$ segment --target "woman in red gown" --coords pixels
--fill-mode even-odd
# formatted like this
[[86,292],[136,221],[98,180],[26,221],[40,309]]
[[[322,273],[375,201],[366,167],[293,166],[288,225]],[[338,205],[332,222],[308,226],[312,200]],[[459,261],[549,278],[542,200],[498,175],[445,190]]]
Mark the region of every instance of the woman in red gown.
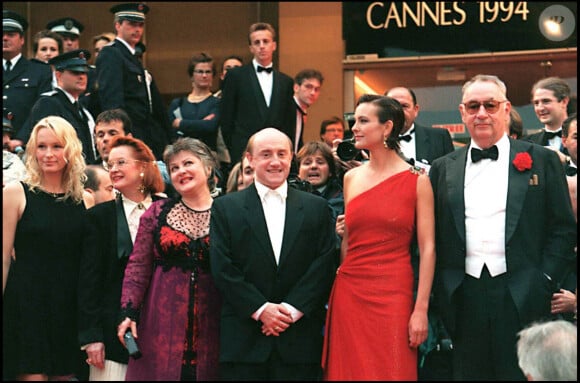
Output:
[[[404,124],[404,114],[401,105],[392,98],[374,95],[363,95],[358,102],[355,114],[356,122],[352,129],[358,149],[367,149],[370,154],[369,162],[351,170],[344,176],[345,222],[341,251],[341,261],[330,297],[322,362],[325,380],[417,380],[417,348],[428,336],[427,312],[435,264],[434,235],[434,209],[433,194],[428,175],[411,166],[401,158],[397,138]],[[419,281],[416,300],[413,296],[413,272],[410,260],[410,244],[416,232],[420,251]]]

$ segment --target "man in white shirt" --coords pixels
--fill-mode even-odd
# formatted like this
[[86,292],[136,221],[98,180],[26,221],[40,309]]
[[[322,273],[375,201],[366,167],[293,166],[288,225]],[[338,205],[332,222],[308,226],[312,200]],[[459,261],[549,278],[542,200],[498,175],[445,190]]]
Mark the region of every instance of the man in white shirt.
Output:
[[550,301],[569,264],[575,257],[573,248],[576,241],[576,227],[563,169],[555,152],[534,144],[509,138],[506,132],[511,105],[507,97],[506,85],[494,75],[477,75],[464,85],[460,113],[471,137],[470,144],[434,161],[429,173],[433,187],[435,200],[437,269],[435,277],[434,292],[442,318],[453,340],[453,380],[526,380],[518,366],[515,343],[517,334],[527,324],[550,316]]
[[212,273],[223,298],[221,321],[220,365],[221,379],[228,380],[319,380],[321,375],[322,331],[325,318],[325,306],[336,269],[334,237],[334,226],[326,199],[288,186],[287,178],[293,153],[290,137],[274,128],[264,128],[250,138],[246,155],[254,171],[255,182],[243,190],[215,199],[212,208],[210,230],[210,258]]

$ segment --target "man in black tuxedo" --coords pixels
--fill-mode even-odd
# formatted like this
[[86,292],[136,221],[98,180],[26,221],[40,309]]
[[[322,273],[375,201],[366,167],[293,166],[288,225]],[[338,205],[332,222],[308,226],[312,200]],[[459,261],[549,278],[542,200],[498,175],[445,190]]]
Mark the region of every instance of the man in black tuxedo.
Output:
[[48,65],[28,60],[21,54],[25,41],[25,32],[28,27],[28,22],[24,17],[14,11],[3,10],[3,76],[2,83],[3,109],[11,112],[13,117],[11,121],[15,134],[8,144],[10,151],[14,151],[18,147],[24,146],[26,142],[16,139],[16,135],[21,129],[29,115],[32,107],[41,94],[52,90],[52,72]]
[[259,130],[268,127],[277,128],[294,140],[296,127],[296,106],[293,99],[293,79],[287,75],[274,69],[272,64],[273,54],[277,47],[275,29],[269,24],[260,22],[251,25],[249,33],[249,48],[254,57],[251,63],[229,70],[224,81],[221,104],[221,127],[224,140],[234,161],[238,161],[241,157],[250,136]]
[[100,111],[118,108],[123,109],[130,116],[133,126],[133,136],[143,141],[151,148],[157,159],[161,161],[164,148],[169,143],[171,130],[163,102],[157,87],[150,73],[145,69],[137,56],[143,52],[137,48],[143,33],[145,21],[145,14],[150,10],[147,5],[140,3],[129,3],[113,6],[110,10],[115,16],[114,23],[117,36],[114,42],[102,48],[97,58],[97,79],[94,92],[98,93]]
[[544,126],[540,131],[523,137],[524,140],[548,147],[555,151],[559,156],[561,162],[565,164],[569,159],[567,150],[562,145],[562,124],[568,116],[567,112],[571,91],[569,86],[563,79],[556,77],[548,77],[540,80],[533,85],[531,92],[532,101],[536,115],[540,121]]
[[517,362],[516,349],[517,333],[531,322],[549,317],[551,297],[569,262],[573,259],[576,229],[563,168],[554,152],[535,144],[509,138],[506,132],[511,105],[506,97],[506,85],[494,75],[477,75],[463,86],[462,102],[458,108],[471,136],[471,144],[434,161],[430,171],[435,200],[437,265],[435,276],[435,295],[447,329],[453,338],[454,352],[454,379],[459,380],[525,380]]
[[74,127],[78,137],[82,144],[84,157],[87,164],[93,164],[97,162],[97,153],[94,140],[94,119],[80,102],[80,97],[85,91],[87,86],[89,66],[87,61],[90,57],[90,51],[80,49],[61,54],[53,58],[49,62],[55,69],[55,74],[58,86],[52,91],[45,93],[37,100],[32,109],[30,115],[22,129],[17,134],[18,139],[27,142],[34,126],[43,118],[53,115],[62,117]]
[[210,229],[210,258],[212,273],[224,299],[221,316],[220,369],[222,380],[318,380],[321,376],[322,331],[325,318],[325,306],[336,270],[334,222],[326,200],[313,194],[288,186],[287,178],[293,151],[290,138],[275,128],[265,128],[250,138],[246,155],[255,171],[255,182],[246,189],[220,197],[213,202]]
[[427,127],[416,124],[415,121],[419,113],[420,108],[415,94],[412,89],[401,87],[394,87],[384,94],[387,96],[396,99],[402,105],[405,115],[405,124],[404,128],[401,132],[399,138],[402,153],[409,159],[413,159],[416,165],[425,167],[427,171],[434,160],[455,150],[448,130],[444,129]]

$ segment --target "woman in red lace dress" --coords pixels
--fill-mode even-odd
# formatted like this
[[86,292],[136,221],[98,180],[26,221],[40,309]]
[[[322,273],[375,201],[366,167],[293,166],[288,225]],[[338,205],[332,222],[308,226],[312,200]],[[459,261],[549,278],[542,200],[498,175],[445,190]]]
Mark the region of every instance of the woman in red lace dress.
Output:
[[134,247],[125,271],[121,300],[123,319],[119,326],[117,335],[124,345],[123,336],[128,329],[132,332],[142,354],[142,358],[129,360],[126,380],[160,380],[164,381],[195,380],[218,380],[219,338],[219,319],[221,307],[221,299],[209,270],[209,234],[210,210],[213,200],[210,193],[214,180],[213,175],[215,160],[208,147],[199,140],[191,138],[181,138],[165,149],[164,158],[173,185],[180,198],[157,201],[142,215]]
[[[429,177],[400,158],[398,136],[404,123],[402,106],[392,98],[374,95],[363,95],[359,100],[355,113],[356,122],[352,129],[358,149],[367,149],[370,153],[370,161],[346,173],[344,179],[345,225],[341,249],[341,261],[330,297],[322,362],[325,380],[417,380],[417,348],[427,338],[428,330],[427,312],[435,264],[434,237],[434,211],[433,194]],[[416,232],[420,251],[419,281],[417,297],[413,298],[413,272],[410,260],[410,243]]]

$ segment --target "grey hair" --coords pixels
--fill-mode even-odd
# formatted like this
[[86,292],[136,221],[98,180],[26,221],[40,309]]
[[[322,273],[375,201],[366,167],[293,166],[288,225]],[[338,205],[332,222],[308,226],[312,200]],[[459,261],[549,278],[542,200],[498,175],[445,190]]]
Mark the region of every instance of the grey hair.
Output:
[[477,82],[491,82],[495,84],[500,90],[503,96],[507,98],[507,88],[504,82],[494,75],[478,74],[470,79],[463,85],[462,90],[462,94],[464,95],[467,89],[472,85]]
[[168,170],[170,169],[169,162],[179,153],[183,151],[189,152],[200,159],[207,170],[209,191],[213,190],[216,186],[214,177],[217,164],[216,159],[207,145],[203,142],[201,140],[189,137],[184,137],[177,140],[172,144],[166,147],[163,154],[163,160],[166,165]]
[[556,320],[547,322],[537,322],[532,324],[518,333],[519,338],[517,344],[518,364],[524,374],[530,375],[533,380],[548,381],[577,381],[577,326],[565,320]]

